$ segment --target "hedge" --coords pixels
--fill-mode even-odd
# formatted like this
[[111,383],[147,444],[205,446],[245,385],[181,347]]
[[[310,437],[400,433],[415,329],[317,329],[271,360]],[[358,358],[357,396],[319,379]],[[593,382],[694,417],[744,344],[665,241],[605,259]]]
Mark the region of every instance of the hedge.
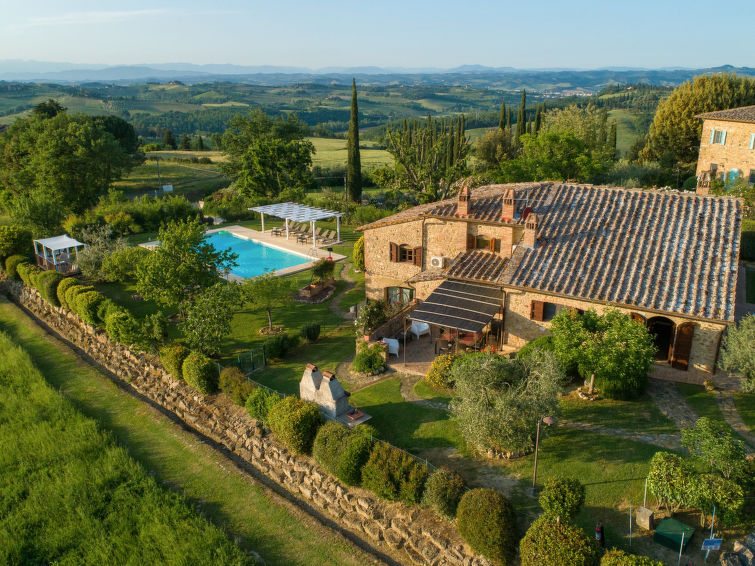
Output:
[[431,364],[430,368],[424,378],[424,381],[430,386],[437,389],[442,388],[451,388],[453,385],[449,378],[450,369],[456,357],[454,354],[444,354],[436,357]]
[[224,369],[220,372],[219,379],[219,388],[224,393],[238,405],[244,406],[247,399],[255,387],[252,383],[248,382],[245,374],[238,367],[229,367]]
[[79,280],[73,277],[69,277],[62,280],[59,284],[57,288],[56,293],[58,301],[62,307],[71,309],[70,308],[67,301],[65,296],[68,290],[72,287],[80,284]]
[[80,284],[75,284],[66,289],[65,294],[65,302],[70,310],[78,314],[77,307],[78,307],[76,298],[79,294],[90,291],[94,290],[93,286],[84,285]]
[[189,349],[178,343],[173,343],[160,349],[159,354],[160,360],[164,368],[173,378],[181,380],[183,379],[183,375],[182,368],[184,361],[189,354]]
[[28,257],[23,255],[10,255],[5,261],[5,268],[8,278],[19,280],[20,278],[17,272],[17,266],[24,263],[28,263]]
[[421,502],[424,487],[428,473],[424,465],[420,464],[410,455],[381,441],[373,445],[369,458],[362,470],[362,486],[372,491],[377,495],[385,499],[402,501],[408,504],[416,504]]
[[108,314],[113,310],[119,308],[117,304],[110,299],[105,297],[102,301],[98,304],[96,314],[98,320],[104,325]]
[[425,489],[423,499],[423,505],[433,508],[438,514],[450,518],[455,516],[459,502],[464,492],[465,485],[463,479],[456,473],[442,469],[438,469],[429,477],[425,485]]
[[539,502],[545,514],[553,518],[560,518],[561,521],[566,521],[574,518],[581,508],[585,501],[585,488],[577,479],[571,478],[561,478],[556,477],[548,479],[539,497]]
[[30,278],[31,274],[36,267],[29,263],[25,262],[17,264],[16,269],[18,276],[25,285],[29,287],[34,287]]
[[663,562],[654,560],[648,557],[626,553],[625,551],[613,548],[604,554],[600,562],[600,566],[664,566]]
[[265,343],[265,354],[268,359],[282,359],[290,349],[298,345],[298,336],[290,336],[286,333],[282,333],[268,338]]
[[268,426],[282,444],[294,453],[301,454],[309,454],[317,431],[323,421],[317,404],[304,401],[295,396],[290,396],[273,405],[268,411],[267,420]]
[[246,399],[245,406],[250,416],[254,419],[265,422],[267,421],[269,410],[282,399],[278,394],[263,388],[254,388]]
[[116,305],[106,314],[105,323],[105,330],[109,338],[114,341],[126,345],[130,345],[139,343],[141,336],[141,328],[137,320],[124,308]]
[[[474,489],[465,493],[460,500],[457,510],[457,524],[459,532],[473,550],[500,564],[508,565],[513,563],[517,534],[516,521],[512,504],[508,499],[498,492],[488,489]],[[543,560],[537,564],[572,564],[568,562]]]
[[300,332],[300,336],[309,342],[314,342],[318,339],[321,332],[321,327],[320,323],[314,322],[310,322],[301,328]]
[[522,566],[539,566],[543,564],[568,564],[572,566],[598,566],[600,559],[600,545],[594,538],[587,536],[583,530],[570,521],[557,522],[548,515],[542,515],[532,524],[524,537],[520,542],[520,557]]
[[217,368],[210,358],[198,352],[190,352],[183,362],[182,369],[182,374],[186,383],[194,388],[201,393],[206,394],[212,394],[217,390],[218,384],[218,375]]
[[43,298],[49,303],[55,306],[61,306],[57,295],[57,289],[63,278],[60,274],[53,270],[49,270],[41,273],[37,276],[38,289]]
[[371,438],[360,431],[352,431],[336,422],[331,421],[322,426],[315,437],[312,453],[316,461],[345,484],[350,485],[359,485],[361,481],[362,470],[368,459],[373,442]]
[[554,351],[553,336],[547,335],[535,339],[527,343],[515,354],[518,359],[526,359],[536,349],[552,352]]
[[90,290],[76,294],[75,299],[75,307],[73,310],[89,325],[95,326],[103,322],[97,316],[99,304],[106,298],[102,294],[95,290]]

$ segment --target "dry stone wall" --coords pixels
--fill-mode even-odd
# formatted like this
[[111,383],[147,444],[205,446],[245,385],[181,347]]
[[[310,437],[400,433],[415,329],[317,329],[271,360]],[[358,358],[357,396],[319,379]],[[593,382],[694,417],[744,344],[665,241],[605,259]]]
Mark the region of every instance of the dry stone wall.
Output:
[[154,356],[132,352],[126,347],[111,341],[104,332],[86,324],[76,315],[65,309],[52,306],[41,298],[38,292],[12,280],[4,283],[10,296],[58,334],[82,350],[96,362],[122,380],[126,381],[139,393],[170,412],[199,433],[224,446],[302,502],[331,519],[378,551],[404,564],[488,566],[488,561],[474,554],[462,540],[453,524],[439,518],[429,510],[383,501],[368,491],[347,487],[319,468],[312,458],[292,454],[267,435],[265,430],[241,408],[230,403],[222,396],[204,396],[169,375]]

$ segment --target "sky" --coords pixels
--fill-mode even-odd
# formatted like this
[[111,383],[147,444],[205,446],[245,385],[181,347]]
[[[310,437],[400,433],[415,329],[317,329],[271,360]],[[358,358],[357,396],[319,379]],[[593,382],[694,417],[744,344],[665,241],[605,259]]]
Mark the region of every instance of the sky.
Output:
[[257,0],[188,0],[172,1],[0,0],[0,58],[111,65],[178,62],[293,66],[317,69],[332,66],[429,67],[449,68],[465,64],[527,68],[596,68],[609,66],[664,67],[755,66],[755,13],[750,0],[726,0],[713,4],[696,0],[586,0],[526,2],[472,0],[451,2],[444,0],[321,1]]

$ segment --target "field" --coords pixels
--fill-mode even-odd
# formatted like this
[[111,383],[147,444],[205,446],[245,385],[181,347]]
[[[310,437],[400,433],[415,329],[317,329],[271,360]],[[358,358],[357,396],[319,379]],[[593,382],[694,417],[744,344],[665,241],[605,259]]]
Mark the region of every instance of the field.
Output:
[[609,110],[609,122],[614,120],[617,124],[617,150],[620,156],[625,156],[633,143],[639,137],[644,134],[645,130],[638,129],[642,122],[642,117],[632,111],[624,109]]
[[[72,351],[40,329],[16,307],[3,300],[0,304],[0,327],[25,348],[35,360],[46,381],[88,418],[82,420],[90,424],[94,420],[108,432],[98,434],[107,438],[109,445],[115,443],[128,453],[147,470],[154,481],[170,491],[169,501],[184,499],[205,517],[219,526],[244,549],[258,552],[269,565],[351,565],[372,563],[371,559],[297,509],[279,499],[237,469],[224,457],[139,400],[123,393],[114,383],[76,356]],[[208,526],[205,536],[199,529],[196,536],[203,538],[197,553],[183,563],[202,564],[216,563],[211,560],[201,561],[202,553],[210,548],[211,534],[220,532]],[[8,451],[17,441],[4,440],[15,431],[4,422],[0,432],[3,437],[3,446],[9,446],[0,456],[2,462],[16,453]],[[134,556],[137,563],[165,563],[161,560],[140,561]],[[114,560],[102,559],[95,564],[118,563]],[[0,556],[6,547],[3,537],[0,541]],[[54,518],[63,510],[52,509]],[[178,540],[176,551],[177,559],[181,548]],[[45,384],[46,394],[54,394]],[[134,563],[125,557],[122,563]],[[82,564],[81,559],[70,563]],[[5,511],[0,524],[4,525]],[[51,469],[59,467],[59,461]]]
[[91,419],[83,415],[46,382],[26,351],[17,346],[6,333],[0,333],[0,422],[0,442],[4,446],[0,460],[0,496],[3,511],[0,515],[0,560],[3,564],[42,563],[112,564],[129,562],[147,564],[161,562],[169,555],[172,563],[192,562],[241,565],[252,562],[222,531],[194,512],[187,500],[160,487],[131,456]]
[[[316,152],[313,158],[313,165],[328,168],[345,168],[347,163],[347,143],[345,139],[338,139],[313,137],[307,139],[314,144]],[[373,169],[381,166],[393,164],[393,158],[387,151],[376,146],[375,142],[362,140],[360,143],[360,156],[362,168],[365,170]]]

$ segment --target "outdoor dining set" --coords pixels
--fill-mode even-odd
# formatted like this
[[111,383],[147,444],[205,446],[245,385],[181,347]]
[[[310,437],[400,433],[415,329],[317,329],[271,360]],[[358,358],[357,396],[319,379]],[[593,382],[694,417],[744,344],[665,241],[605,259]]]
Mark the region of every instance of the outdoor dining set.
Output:
[[[289,237],[295,235],[297,243],[310,243],[313,239],[313,233],[311,228],[305,223],[290,223],[288,230]],[[322,228],[318,228],[315,232],[318,243],[327,244],[332,244],[338,242],[338,238],[336,232],[332,230],[326,230]],[[270,233],[275,236],[286,236],[287,234],[285,225],[271,229]]]
[[[466,332],[455,329],[443,329],[434,342],[434,352],[436,355],[449,353],[457,351],[477,350],[485,345],[486,334],[482,332]],[[413,321],[411,326],[406,330],[406,337],[403,330],[396,338],[383,338],[383,343],[387,345],[388,354],[398,356],[401,342],[405,339],[409,340],[418,339],[424,335],[432,336],[430,325],[422,322]]]

